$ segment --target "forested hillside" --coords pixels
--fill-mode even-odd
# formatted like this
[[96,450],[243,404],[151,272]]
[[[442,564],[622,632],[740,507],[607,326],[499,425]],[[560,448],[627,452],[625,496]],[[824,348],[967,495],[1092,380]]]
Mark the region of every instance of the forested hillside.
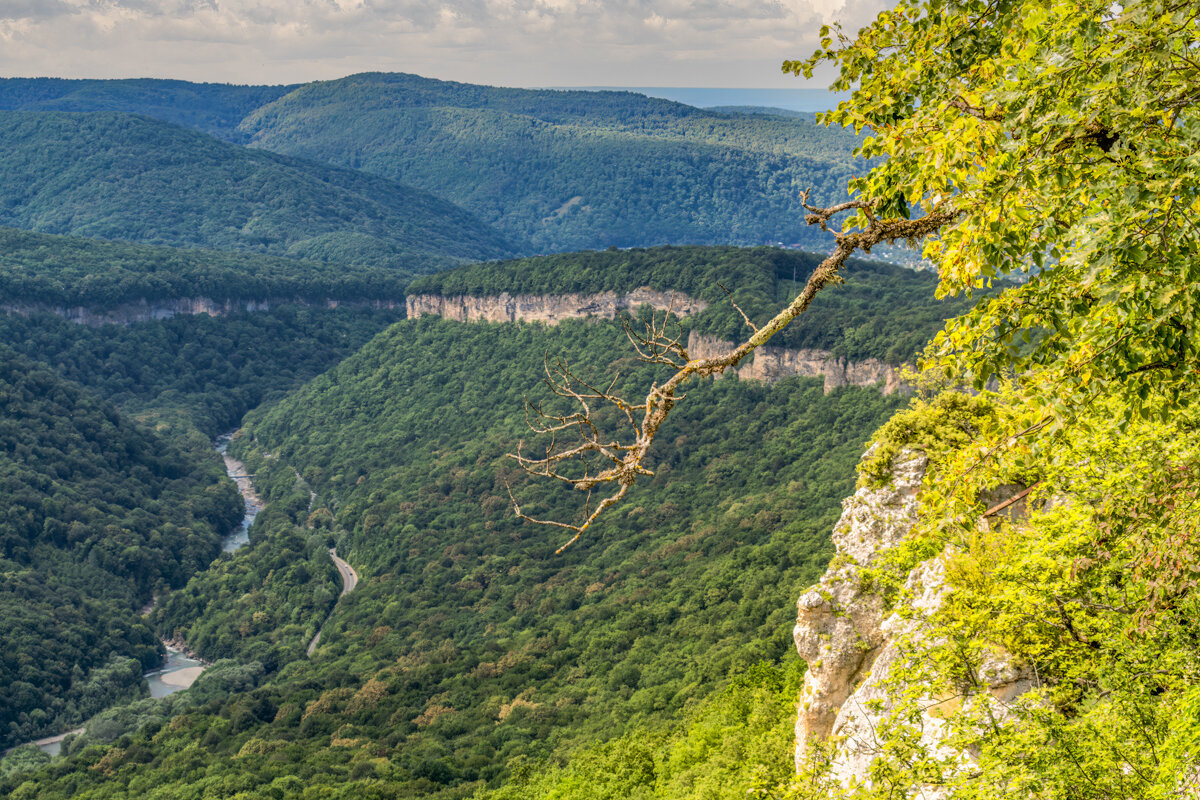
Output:
[[240,127],[256,147],[355,168],[427,189],[465,207],[517,240],[531,241],[539,251],[672,243],[760,244],[769,241],[816,243],[821,237],[806,226],[798,195],[808,187],[822,200],[844,200],[846,181],[855,168],[851,154],[858,140],[852,134],[820,127],[805,119],[717,113],[631,93],[505,89],[433,80],[406,74],[369,73],[305,85],[249,114]]
[[0,643],[0,747],[78,723],[117,700],[139,696],[142,672],[158,663],[162,647],[137,610],[156,593],[180,586],[219,552],[219,538],[241,515],[241,501],[215,464],[139,428],[109,405],[0,345],[0,496],[3,507],[0,517]]
[[[761,660],[789,659],[789,595],[819,572],[828,553],[827,533],[865,435],[896,407],[872,389],[846,389],[825,397],[817,381],[786,380],[774,386],[729,380],[705,383],[667,434],[679,445],[657,465],[658,477],[593,539],[557,558],[555,532],[521,524],[512,516],[504,481],[512,481],[538,509],[561,512],[574,497],[526,485],[504,454],[526,431],[521,396],[535,390],[544,353],[570,353],[579,368],[599,375],[619,366],[637,381],[650,369],[630,359],[619,324],[572,320],[550,329],[535,325],[469,325],[426,319],[400,322],[339,366],[265,413],[252,415],[236,447],[279,511],[256,535],[306,553],[305,530],[337,545],[363,575],[363,584],[340,605],[312,662],[294,662],[251,695],[182,718],[170,731],[142,731],[94,771],[101,750],[83,750],[68,773],[36,783],[37,797],[100,796],[113,790],[167,798],[266,787],[291,775],[334,796],[352,796],[377,787],[397,796],[463,797],[504,778],[517,757],[541,758],[607,740],[633,723],[646,730],[669,729],[689,706]],[[241,659],[294,658],[305,625],[280,638],[283,586],[266,589],[261,602],[208,607],[204,621],[209,648]],[[257,567],[240,559],[208,577],[203,595],[235,597]],[[167,604],[163,620],[188,608]]]
[[270,399],[280,397],[342,360],[403,314],[399,311],[348,308],[316,309],[285,306],[266,312],[243,312],[220,317],[189,315],[128,325],[82,326],[49,313],[31,315],[0,315],[0,342],[43,364],[138,417],[165,422],[212,437],[234,428],[245,412]]
[[[157,664],[162,652],[155,624],[138,611],[153,596],[180,588],[219,554],[219,539],[241,520],[242,502],[211,450],[210,438],[235,426],[248,409],[284,394],[343,359],[402,314],[401,310],[358,308],[308,308],[284,305],[263,312],[181,316],[129,325],[82,326],[53,313],[0,314],[0,396],[7,404],[0,446],[0,471],[5,476],[4,583],[0,598],[5,623],[0,629],[1,747],[78,724],[113,703],[139,696],[143,672]],[[19,306],[33,303],[106,305],[200,291],[218,298],[263,292],[290,295],[372,297],[378,288],[400,296],[398,276],[382,268],[348,268],[263,256],[143,246],[1,230],[6,251],[0,258],[4,302]],[[297,560],[281,545],[275,561],[257,560],[290,589]],[[335,588],[323,550],[304,575],[315,590]],[[271,588],[273,579],[265,574],[256,586]],[[295,618],[301,605],[293,602],[286,611]],[[323,618],[329,603],[312,607]]]
[[157,79],[120,79],[2,78],[0,82],[0,110],[92,112],[97,111],[116,111],[140,114],[198,130],[224,140],[239,143],[246,138],[236,128],[249,112],[293,90],[296,86],[250,86]]
[[[821,259],[814,254],[771,248],[699,247],[665,247],[574,253],[469,265],[416,279],[409,285],[408,294],[496,296],[502,293],[530,295],[624,291],[644,286],[663,291],[674,291],[709,302],[708,309],[682,322],[685,327],[733,342],[749,331],[729,297],[759,325],[789,302],[798,287]],[[840,358],[855,360],[876,358],[895,365],[908,362],[948,318],[964,311],[968,304],[960,298],[933,300],[936,276],[878,262],[854,259],[844,271],[845,284],[823,294],[807,313],[771,340],[773,345],[828,350]]]
[[377,177],[236,146],[188,129],[144,117],[113,112],[79,113],[0,111],[0,224],[28,230],[166,245],[251,251],[314,260],[389,267],[410,274],[432,271],[459,260],[494,257],[510,252],[510,247],[498,233],[466,212],[427,193]]
[[11,306],[81,307],[100,312],[125,304],[203,297],[219,302],[229,300],[253,301],[272,300],[387,302],[401,301],[409,273],[373,263],[335,264],[237,252],[154,246],[34,233],[10,228],[0,228],[0,304]]
[[[237,86],[162,80],[113,80],[9,79],[0,81],[0,109],[30,112],[123,112],[140,114],[201,131],[226,141],[356,169],[420,188],[457,204],[498,228],[518,250],[561,251],[590,247],[633,246],[668,243],[761,244],[770,240],[824,247],[823,238],[804,223],[798,193],[810,187],[821,200],[843,199],[846,178],[866,166],[851,159],[857,137],[815,125],[809,115],[706,110],[632,93],[508,89],[433,80],[407,74],[371,73],[297,86]],[[334,260],[390,252],[374,243],[341,242],[290,254]],[[270,230],[255,230],[239,247],[265,248],[254,237],[274,238]],[[39,217],[38,231],[68,232],[56,218],[54,227]],[[488,243],[470,234],[459,239],[479,245]],[[114,234],[111,227],[105,237],[147,239]],[[210,238],[201,244],[226,246]]]

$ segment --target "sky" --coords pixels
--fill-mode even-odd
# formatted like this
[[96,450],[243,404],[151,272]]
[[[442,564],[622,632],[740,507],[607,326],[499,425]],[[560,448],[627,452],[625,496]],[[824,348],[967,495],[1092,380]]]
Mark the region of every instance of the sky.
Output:
[[810,82],[780,74],[783,59],[807,57],[816,44],[821,24],[837,19],[854,31],[884,7],[880,0],[467,0],[420,2],[416,0],[0,0],[0,77],[156,77],[249,84],[295,83],[335,78],[362,71],[410,72],[434,78],[513,87],[636,86],[823,88],[828,80]]

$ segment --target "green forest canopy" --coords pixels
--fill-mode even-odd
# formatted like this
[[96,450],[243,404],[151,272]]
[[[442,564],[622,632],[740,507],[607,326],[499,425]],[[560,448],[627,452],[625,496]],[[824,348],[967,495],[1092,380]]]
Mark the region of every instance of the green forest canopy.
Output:
[[183,585],[188,576],[207,565],[219,551],[219,538],[241,515],[242,503],[216,464],[132,424],[114,408],[0,345],[0,512],[0,682],[0,748],[78,723],[117,700],[139,696],[142,672],[158,663],[162,647],[136,610],[156,592]]
[[409,273],[381,266],[364,264],[333,264],[238,252],[164,247],[35,233],[0,226],[0,304],[84,307],[92,311],[106,311],[123,304],[203,297],[219,302],[229,300],[254,301],[268,300],[401,302]]
[[236,146],[179,126],[139,116],[114,112],[77,113],[1,111],[0,128],[0,224],[28,230],[164,245],[238,250],[341,263],[386,266],[411,274],[432,271],[459,260],[500,256],[513,252],[502,236],[470,214],[430,194],[366,174]]
[[[627,729],[655,730],[682,720],[685,709],[758,661],[788,658],[791,597],[820,571],[828,554],[828,533],[864,439],[897,405],[874,390],[850,388],[825,396],[818,382],[793,379],[774,384],[714,380],[696,388],[698,402],[668,431],[679,447],[656,465],[660,476],[614,518],[606,536],[560,559],[550,556],[556,542],[512,518],[503,479],[517,477],[504,454],[526,428],[520,397],[535,384],[545,351],[571,352],[582,369],[600,374],[618,365],[640,380],[648,370],[629,358],[619,325],[571,319],[557,326],[458,323],[426,318],[400,322],[336,368],[268,411],[253,413],[235,448],[262,482],[278,514],[264,521],[257,558],[307,551],[306,534],[334,540],[364,577],[358,589],[341,603],[312,661],[295,661],[313,607],[292,622],[288,604],[320,603],[320,586],[309,573],[279,578],[253,603],[204,606],[205,597],[236,597],[256,569],[254,561],[234,559],[162,611],[168,621],[204,612],[200,632],[216,653],[289,664],[256,691],[184,717],[169,730],[145,731],[118,744],[120,752],[87,749],[24,790],[39,797],[99,797],[111,792],[173,797],[267,789],[292,775],[332,796],[357,796],[375,786],[402,796],[462,797],[503,780],[514,757],[539,758],[597,744]],[[559,511],[575,498],[532,486],[532,504]],[[800,454],[789,443],[806,441]]]
[[807,120],[717,113],[631,93],[505,89],[433,80],[407,74],[367,73],[336,80],[307,84],[249,114],[241,126],[254,146],[359,169],[433,191],[471,210],[515,239],[531,241],[539,251],[673,243],[761,244],[768,241],[813,243],[821,238],[806,227],[798,193],[809,187],[832,202],[844,198],[844,183],[859,166],[850,158],[858,140],[849,133],[826,130]]
[[668,243],[819,243],[821,237],[806,227],[797,197],[807,187],[829,201],[843,197],[845,180],[861,167],[851,160],[855,136],[815,126],[809,118],[703,110],[634,93],[504,89],[426,79],[415,75],[374,73],[297,86],[235,86],[152,80],[72,81],[53,79],[8,79],[0,81],[0,109],[28,111],[130,111],[192,128],[226,140],[358,169],[419,187],[463,206],[501,229],[510,241],[545,251]]

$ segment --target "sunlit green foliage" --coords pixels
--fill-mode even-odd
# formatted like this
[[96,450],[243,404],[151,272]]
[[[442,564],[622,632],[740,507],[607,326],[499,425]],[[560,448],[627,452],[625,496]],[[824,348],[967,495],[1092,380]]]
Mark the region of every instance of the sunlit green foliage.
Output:
[[[851,185],[879,216],[906,216],[909,209],[953,211],[954,218],[924,250],[940,269],[942,293],[985,284],[998,274],[1023,273],[1025,277],[948,326],[926,354],[926,380],[982,386],[999,378],[988,419],[935,463],[922,499],[922,525],[915,535],[946,572],[944,598],[931,607],[901,598],[898,611],[920,622],[919,633],[906,637],[889,686],[896,701],[875,726],[879,756],[868,772],[873,785],[849,794],[893,797],[934,785],[958,798],[1166,798],[1193,792],[1197,773],[1196,685],[1200,685],[1196,594],[1200,549],[1195,527],[1198,279],[1200,240],[1194,221],[1200,206],[1200,67],[1195,58],[1200,30],[1195,4],[1169,0],[955,3],[903,0],[852,39],[830,30],[811,62],[784,65],[804,72],[826,58],[841,67],[836,87],[856,91],[828,120],[873,130],[862,150],[889,159]],[[1019,698],[1001,705],[981,686],[983,665],[1006,659],[1032,684]],[[920,706],[932,697],[961,699],[961,708],[946,719],[950,749],[919,741]],[[1021,486],[1030,491],[1021,503],[1001,512],[1004,496],[1019,500]]]
[[788,779],[794,767],[786,754],[794,737],[795,706],[804,664],[793,656],[781,667],[760,662],[734,677],[723,691],[695,705],[676,728],[633,730],[613,741],[541,765],[517,759],[509,763],[510,777],[502,789],[478,794],[480,800],[648,800],[655,797],[664,800],[740,800]]

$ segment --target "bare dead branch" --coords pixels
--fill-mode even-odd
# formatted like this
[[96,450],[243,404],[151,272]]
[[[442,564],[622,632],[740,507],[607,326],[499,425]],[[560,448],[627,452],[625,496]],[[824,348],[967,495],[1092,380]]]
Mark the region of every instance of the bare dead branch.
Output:
[[726,294],[733,308],[738,311],[747,326],[757,333],[758,327],[754,324],[735,301],[734,301],[732,293],[722,284],[718,283],[718,285]]
[[[849,257],[858,250],[866,252],[879,243],[923,238],[955,220],[960,213],[952,208],[936,207],[921,218],[877,220],[871,202],[853,200],[826,208],[809,206],[807,191],[802,195],[808,222],[828,231],[827,222],[837,213],[853,209],[863,211],[868,223],[862,231],[834,232],[836,247],[814,270],[797,297],[759,329],[737,308],[754,332],[747,340],[727,352],[705,359],[691,359],[682,343],[682,331],[669,310],[660,322],[656,313],[644,325],[645,333],[634,332],[632,321],[622,318],[625,331],[639,358],[648,363],[666,365],[675,370],[663,383],[652,382],[642,403],[630,403],[614,393],[616,378],[602,391],[576,375],[565,361],[545,362],[546,383],[554,394],[576,403],[581,410],[566,414],[552,414],[527,401],[527,417],[534,431],[555,435],[574,428],[580,436],[576,445],[560,448],[555,437],[540,459],[525,456],[523,440],[510,456],[530,475],[558,480],[586,493],[583,522],[576,524],[535,518],[525,514],[509,488],[515,516],[528,522],[571,530],[575,534],[555,552],[560,553],[575,542],[604,512],[625,497],[640,476],[654,475],[645,465],[655,437],[677,402],[685,396],[679,391],[688,380],[720,374],[734,366],[803,313],[822,289],[841,280],[839,273]],[[602,439],[590,402],[616,407],[624,418],[626,443],[618,436]],[[591,507],[591,492],[603,485],[614,487],[595,507]]]

